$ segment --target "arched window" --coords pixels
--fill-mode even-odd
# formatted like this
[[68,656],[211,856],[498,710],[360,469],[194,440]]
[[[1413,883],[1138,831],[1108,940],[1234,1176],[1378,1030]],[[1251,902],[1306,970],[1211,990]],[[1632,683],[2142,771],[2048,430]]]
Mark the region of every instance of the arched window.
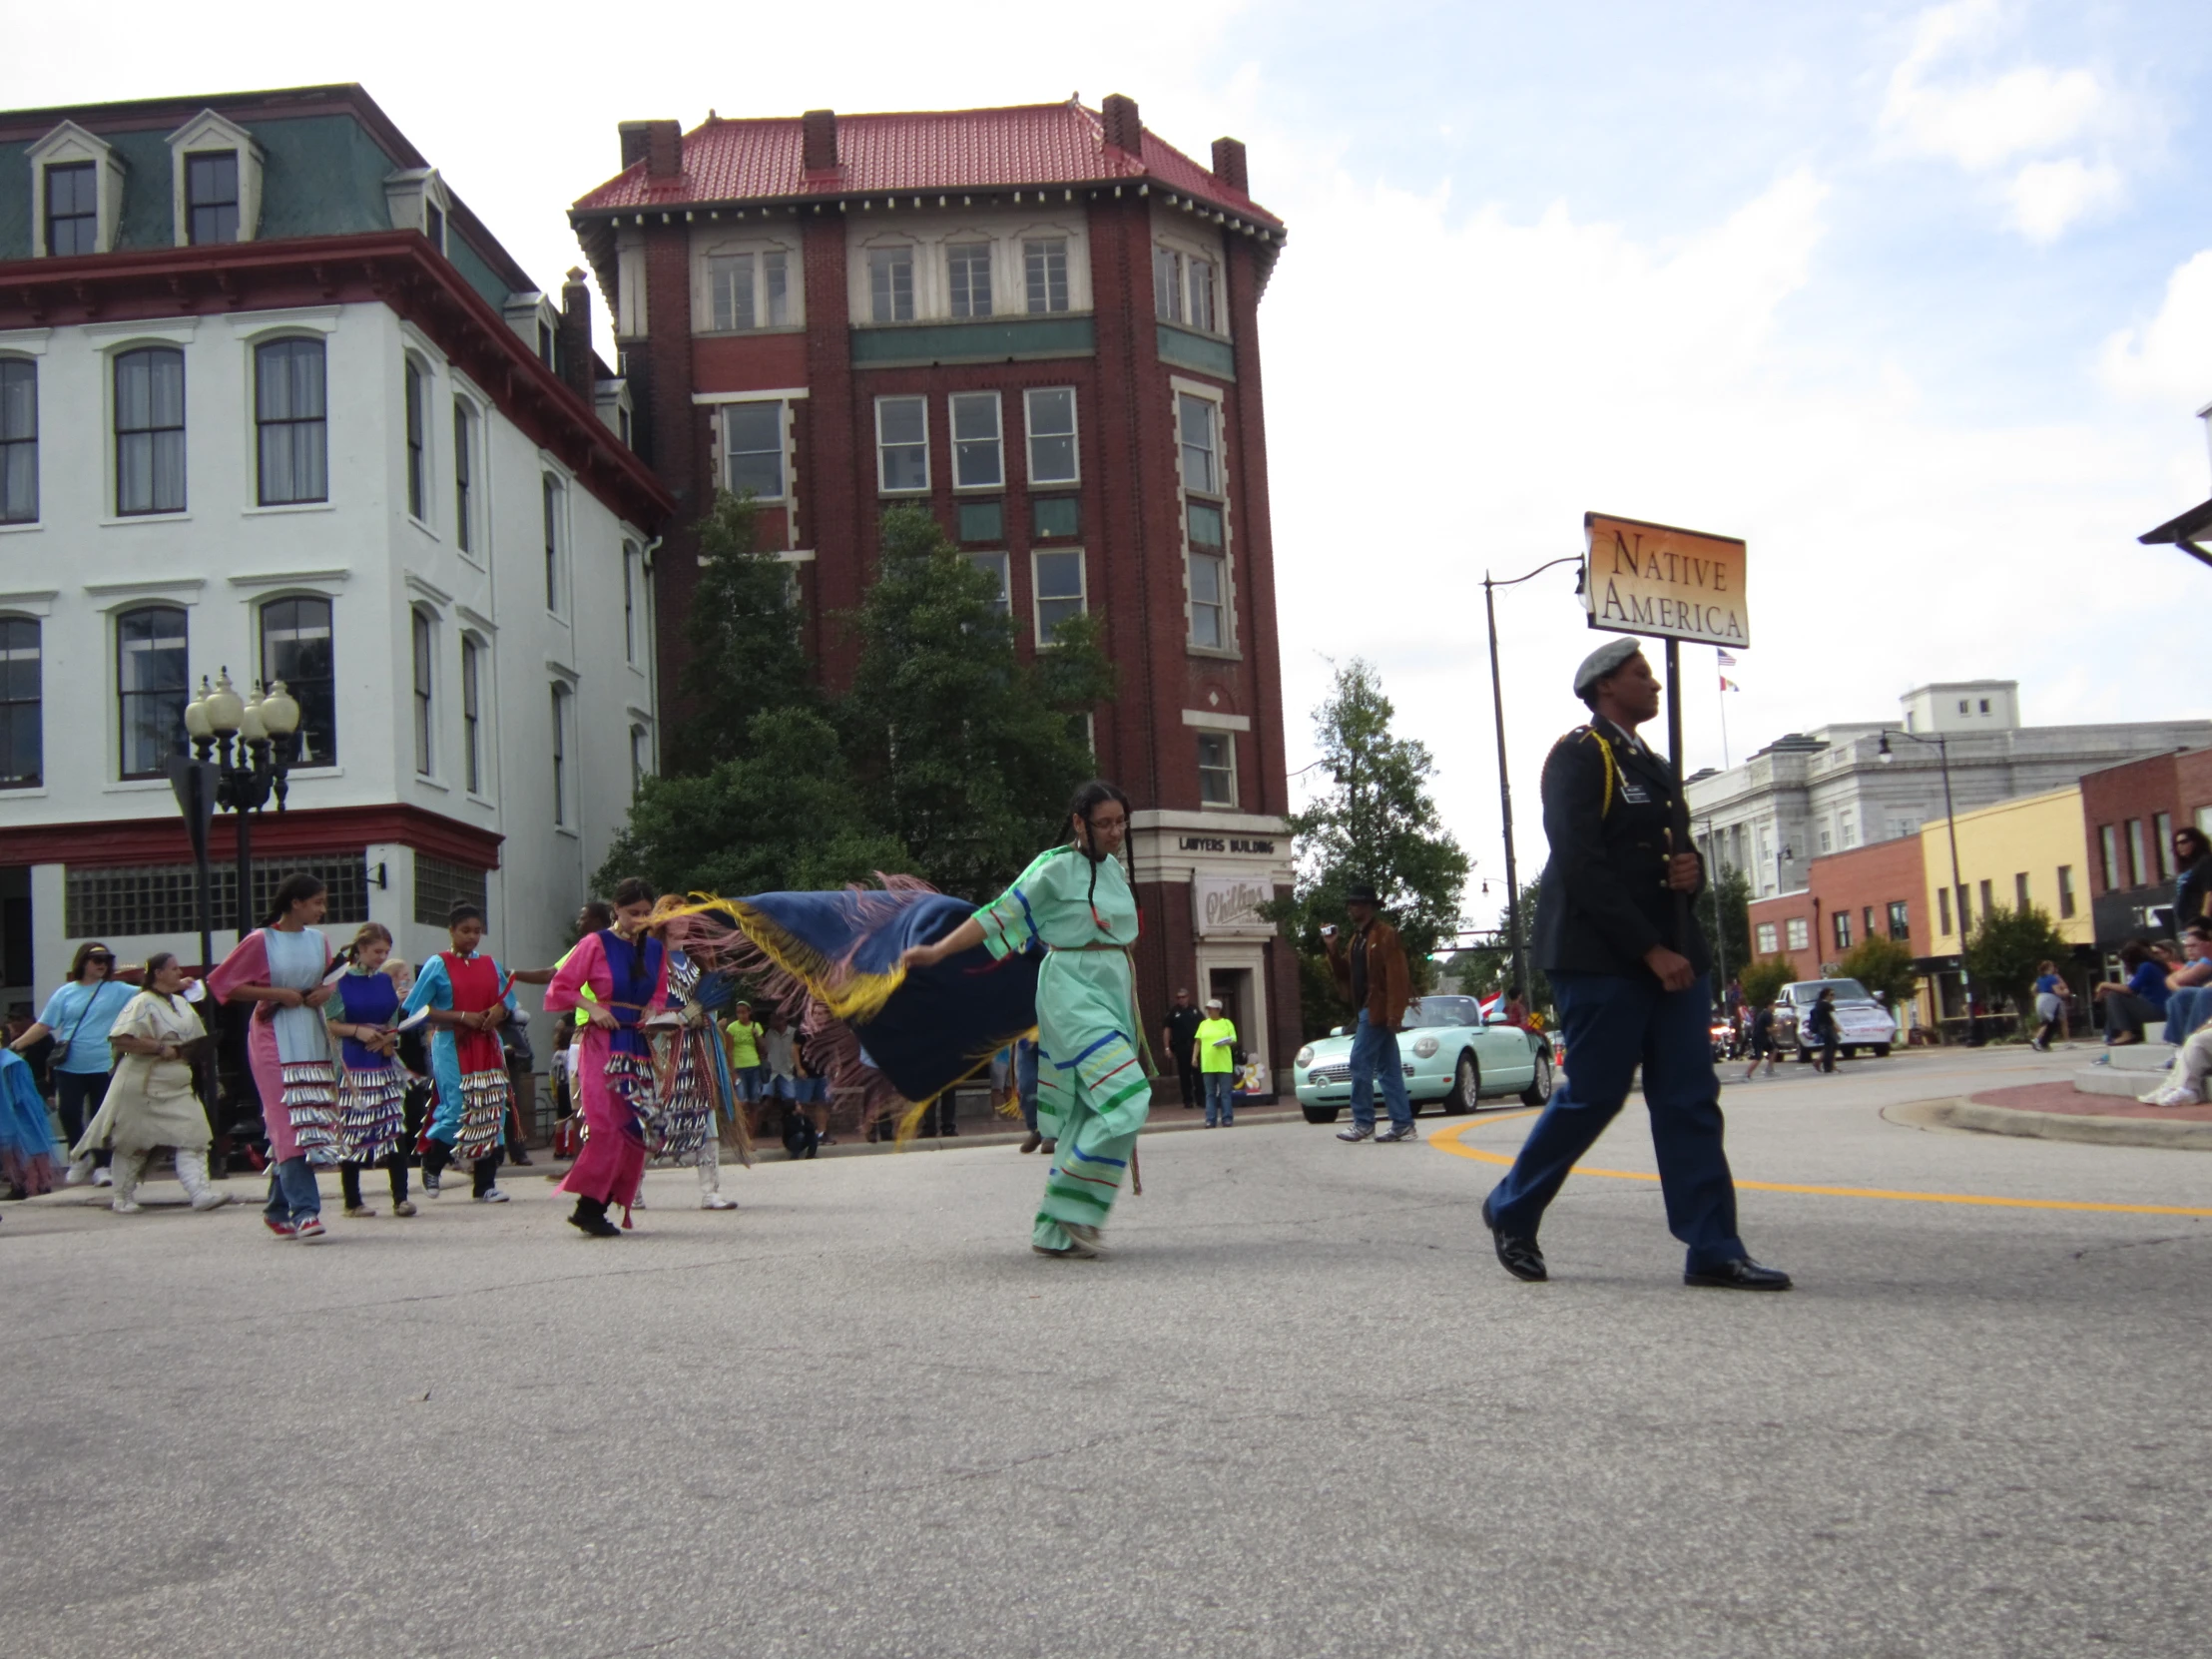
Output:
[[328,497],[325,349],[321,338],[283,338],[259,345],[256,352],[256,408],[260,505],[325,501]]
[[334,675],[331,602],[323,597],[305,596],[272,599],[261,606],[261,676],[267,681],[282,681],[300,709],[294,767],[328,766],[336,764]]
[[183,713],[188,699],[188,622],[185,610],[167,606],[146,606],[121,613],[116,619],[120,773],[126,779],[162,777],[170,758],[188,753]]
[[434,772],[434,629],[431,616],[417,608],[411,612],[412,702],[415,771],[419,776],[430,777]]
[[36,618],[0,616],[0,788],[31,788],[43,783],[42,733],[41,628]]
[[457,546],[464,553],[474,553],[476,543],[474,519],[475,507],[474,483],[476,471],[475,441],[476,419],[468,401],[456,397],[453,406],[454,464],[456,534]]
[[118,354],[114,364],[114,403],[116,510],[119,517],[186,510],[186,393],[184,352],[173,347],[143,347]]
[[557,827],[567,827],[572,821],[570,802],[571,781],[569,773],[571,690],[565,683],[555,682],[551,687],[551,738],[553,823]]
[[407,510],[417,520],[427,521],[429,492],[427,377],[414,358],[410,356],[404,360],[404,380]]
[[482,795],[483,693],[483,674],[484,644],[476,635],[464,635],[461,642],[461,682],[464,784],[469,795]]

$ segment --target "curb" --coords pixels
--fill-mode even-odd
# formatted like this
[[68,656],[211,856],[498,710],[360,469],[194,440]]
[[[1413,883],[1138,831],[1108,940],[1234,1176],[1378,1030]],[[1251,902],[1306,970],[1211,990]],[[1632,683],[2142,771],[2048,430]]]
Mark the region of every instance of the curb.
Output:
[[1963,1099],[1918,1104],[1913,1116],[1933,1126],[1965,1131],[2100,1145],[2212,1152],[2212,1122],[2162,1122],[2152,1119],[2079,1116],[2014,1109]]

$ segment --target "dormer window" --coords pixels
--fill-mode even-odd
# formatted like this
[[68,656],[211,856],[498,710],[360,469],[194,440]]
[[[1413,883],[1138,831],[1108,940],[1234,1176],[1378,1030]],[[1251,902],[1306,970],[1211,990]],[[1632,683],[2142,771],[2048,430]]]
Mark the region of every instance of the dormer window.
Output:
[[186,157],[186,180],[189,242],[193,245],[234,243],[239,240],[240,208],[238,157],[235,150],[194,155]]
[[397,171],[385,177],[384,188],[390,222],[394,229],[419,231],[440,254],[448,253],[451,198],[435,169],[423,168]]
[[423,233],[440,255],[447,252],[446,232],[446,215],[435,202],[425,202]]
[[96,166],[91,162],[51,166],[45,170],[45,223],[47,252],[55,258],[98,252],[98,220]]
[[262,153],[250,132],[209,109],[168,137],[173,159],[173,206],[177,246],[221,245],[254,241],[259,219]]
[[113,249],[120,210],[123,171],[109,144],[72,122],[63,122],[29,150],[36,257],[63,258],[107,253]]

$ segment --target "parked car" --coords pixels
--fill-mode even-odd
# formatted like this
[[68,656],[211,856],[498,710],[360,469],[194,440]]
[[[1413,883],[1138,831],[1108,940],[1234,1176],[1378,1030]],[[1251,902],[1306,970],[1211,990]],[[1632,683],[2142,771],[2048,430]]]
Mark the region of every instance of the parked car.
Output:
[[1898,1023],[1887,1007],[1854,978],[1836,978],[1795,982],[1783,986],[1774,1005],[1776,1052],[1786,1054],[1794,1048],[1799,1061],[1811,1061],[1818,1047],[1808,1048],[1802,1038],[1803,1018],[1824,987],[1832,990],[1839,1037],[1839,1054],[1849,1057],[1866,1048],[1878,1057],[1887,1055],[1897,1035]]
[[[1431,995],[1408,1003],[1398,1044],[1407,1092],[1416,1114],[1424,1104],[1438,1104],[1444,1113],[1471,1113],[1483,1098],[1514,1096],[1527,1105],[1540,1106],[1551,1097],[1555,1065],[1549,1037],[1514,1026],[1483,1022],[1479,1000],[1467,995]],[[1296,1091],[1308,1122],[1318,1124],[1336,1123],[1350,1100],[1351,1029],[1339,1026],[1327,1037],[1301,1048],[1295,1061]]]

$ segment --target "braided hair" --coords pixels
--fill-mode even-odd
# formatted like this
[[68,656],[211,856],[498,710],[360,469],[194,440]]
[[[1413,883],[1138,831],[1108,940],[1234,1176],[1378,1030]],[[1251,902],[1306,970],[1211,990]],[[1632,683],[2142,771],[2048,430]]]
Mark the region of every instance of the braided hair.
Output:
[[1105,855],[1096,849],[1092,816],[1098,807],[1109,802],[1119,803],[1127,816],[1132,810],[1128,797],[1115,784],[1096,778],[1079,788],[1070,802],[1067,817],[1081,821],[1084,828],[1084,838],[1076,844],[1090,864],[1087,900],[1096,927],[1107,931],[1108,925],[1096,908],[1095,897],[1098,868]]

